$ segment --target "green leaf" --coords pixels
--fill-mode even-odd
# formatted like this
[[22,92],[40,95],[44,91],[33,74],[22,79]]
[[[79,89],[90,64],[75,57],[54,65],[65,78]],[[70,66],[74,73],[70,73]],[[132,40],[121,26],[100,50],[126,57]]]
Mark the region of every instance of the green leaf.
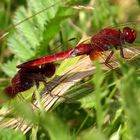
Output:
[[79,139],[82,140],[107,140],[103,133],[96,129],[92,129],[94,128],[91,129],[87,131],[82,132],[79,136]]
[[15,74],[16,70],[17,60],[15,59],[11,60],[13,61],[8,61],[8,62],[1,66],[1,68],[7,75],[11,77]]
[[132,135],[135,140],[140,138],[140,132],[139,134],[140,126],[140,119],[139,121],[140,115],[140,102],[139,98],[140,88],[140,81],[139,76],[134,68],[129,66],[126,64],[122,62],[121,61],[122,71],[124,76],[123,77],[121,81],[119,86],[122,97],[122,102],[124,106],[124,109],[126,113],[128,121],[129,128],[131,131]]
[[56,75],[61,75],[62,72],[64,72],[64,70],[69,69],[67,68],[75,64],[76,64],[79,59],[79,57],[73,57],[75,58],[70,58],[63,61],[57,70],[55,74]]
[[[59,32],[60,28],[60,23],[67,18],[68,18],[68,16],[67,9],[64,15],[61,11],[65,9],[60,7],[64,5],[64,3],[60,4],[59,0],[43,0],[37,1],[29,0],[27,4],[28,6],[26,10],[25,7],[19,7],[15,14],[14,18],[13,16],[13,22],[15,26],[17,24],[15,32],[13,27],[13,32],[9,35],[7,43],[8,46],[14,55],[14,57],[12,61],[15,61],[15,57],[18,62],[26,61],[37,56],[38,52],[40,55],[42,49],[44,54],[47,54],[46,47],[48,46],[45,44],[49,44],[49,41]],[[14,75],[15,71],[15,67],[16,65],[11,64],[8,61],[2,69],[7,75],[12,76]],[[40,45],[41,43],[42,41],[44,45],[44,47]]]
[[45,114],[41,116],[41,124],[48,133],[49,133],[51,140],[71,140],[71,136],[70,136],[68,128],[63,124],[64,123],[60,121],[58,117],[56,117],[56,114],[50,113],[45,113]]
[[[21,22],[18,26],[15,28],[17,29],[8,39],[8,45],[12,52],[20,59],[25,61],[26,60],[31,58],[36,54],[36,50],[42,39],[44,29],[47,30],[44,26],[46,24],[46,20],[48,23],[55,15],[57,11],[59,4],[55,4],[57,5],[51,7],[54,3],[54,1],[47,0],[43,0],[37,1],[29,0],[28,3],[28,9],[26,9],[23,7],[21,7],[17,10],[13,19],[14,24]],[[34,14],[46,8],[46,11],[43,11],[39,14],[37,15]],[[36,15],[31,18],[29,19],[26,17],[32,16],[32,15]],[[26,21],[22,21],[24,20],[27,19]],[[49,7],[48,9],[45,7]],[[55,2],[57,2],[56,0]]]
[[[40,45],[36,48],[38,48],[38,52],[37,50],[38,54],[36,55],[46,55],[46,48],[51,40],[55,37],[55,36],[60,30],[60,26],[61,22],[65,20],[71,16],[72,14],[72,9],[70,9],[66,7],[60,7],[57,13],[54,18],[50,20],[50,21],[46,23],[44,32],[43,33],[43,38]],[[65,14],[64,12],[65,10]],[[63,15],[62,13],[63,11]]]
[[7,128],[0,128],[0,139],[3,140],[25,140],[25,136],[19,131],[15,131],[11,129]]
[[105,77],[105,75],[102,71],[100,66],[99,63],[96,63],[96,72],[94,76],[93,77],[93,82],[95,85],[95,92],[94,90],[95,98],[95,106],[97,114],[97,125],[99,129],[101,129],[103,125],[103,119],[105,114],[104,113],[102,104],[101,106],[101,101],[103,96],[103,92],[105,93],[107,92],[103,91],[103,87],[102,84]]

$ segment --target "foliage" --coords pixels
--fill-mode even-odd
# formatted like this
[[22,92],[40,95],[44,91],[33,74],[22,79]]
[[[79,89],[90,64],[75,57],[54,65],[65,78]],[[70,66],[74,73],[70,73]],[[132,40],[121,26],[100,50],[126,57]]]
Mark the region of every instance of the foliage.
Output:
[[[108,140],[121,139],[123,140],[140,139],[139,129],[140,125],[140,104],[139,100],[140,86],[140,82],[139,63],[140,61],[139,56],[131,61],[130,64],[120,60],[120,69],[112,70],[107,72],[103,71],[101,65],[96,62],[96,71],[93,75],[82,80],[67,91],[66,97],[66,101],[60,102],[51,108],[51,110],[47,113],[41,105],[39,110],[35,112],[31,107],[30,101],[24,101],[19,98],[11,101],[8,101],[2,105],[1,110],[9,108],[13,109],[0,123],[6,121],[12,117],[18,117],[22,118],[30,124],[32,128],[26,135],[1,127],[0,134],[1,139],[26,139],[37,139],[42,140],[46,139],[59,140],[70,140],[74,139],[83,140]],[[105,26],[112,25],[116,25],[118,21],[122,22],[122,16],[125,20],[129,19],[134,20],[140,13],[132,10],[132,14],[123,16],[125,12],[121,8],[123,5],[116,4],[115,2],[107,0],[99,0],[94,4],[92,0],[80,1],[71,0],[62,2],[59,0],[42,0],[38,1],[28,0],[27,3],[17,8],[9,9],[8,19],[5,19],[5,14],[0,15],[0,27],[5,29],[5,24],[9,24],[11,21],[9,18],[12,11],[16,10],[12,20],[14,25],[18,23],[20,25],[14,26],[8,30],[8,37],[1,42],[2,46],[0,51],[1,55],[0,60],[1,66],[0,77],[5,78],[6,76],[13,77],[16,72],[16,65],[27,60],[64,50],[71,47],[65,41],[73,37],[77,37],[97,31]],[[61,75],[64,71],[77,62],[80,58],[74,58],[69,60],[65,60],[61,62],[55,75]],[[77,5],[84,5],[85,9],[77,10],[73,8]],[[32,96],[32,91],[25,91],[24,94]],[[89,5],[94,8],[90,11],[85,5]],[[0,83],[1,92],[5,84]],[[66,45],[65,48],[61,47],[57,48],[59,42],[61,46]],[[3,4],[8,3],[10,8],[10,3],[6,2],[5,0]],[[4,54],[8,52],[8,57]],[[136,2],[135,6],[139,6]],[[131,4],[129,8],[131,12]],[[30,16],[32,18],[26,18]]]

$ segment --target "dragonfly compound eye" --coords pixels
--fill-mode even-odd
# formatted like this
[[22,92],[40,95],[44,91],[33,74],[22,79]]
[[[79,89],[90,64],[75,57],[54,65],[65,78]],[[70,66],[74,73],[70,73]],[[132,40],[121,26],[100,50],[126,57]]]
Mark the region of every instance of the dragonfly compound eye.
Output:
[[125,27],[124,26],[123,31],[124,40],[129,43],[133,43],[135,41],[136,37],[136,31],[128,27]]

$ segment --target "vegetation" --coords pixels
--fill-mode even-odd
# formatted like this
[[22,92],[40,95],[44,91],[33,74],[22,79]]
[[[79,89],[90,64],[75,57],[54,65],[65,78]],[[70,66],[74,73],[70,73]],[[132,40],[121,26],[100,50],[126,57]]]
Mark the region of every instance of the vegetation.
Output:
[[[86,73],[86,69],[84,69],[84,73],[80,75],[81,69],[87,67],[79,62],[84,62],[84,58],[82,61],[79,57],[61,61],[58,66],[56,74],[52,78],[48,79],[48,87],[50,91],[59,92],[63,92],[62,96],[57,102],[58,95],[44,95],[44,87],[42,83],[37,90],[35,85],[31,89],[19,94],[15,99],[8,99],[3,96],[3,89],[10,84],[10,80],[15,74],[17,70],[16,65],[29,60],[32,59],[62,51],[72,47],[80,41],[79,39],[85,40],[86,37],[92,35],[106,26],[111,26],[121,28],[127,24],[139,31],[139,27],[140,21],[134,22],[129,22],[138,20],[140,10],[139,1],[134,0],[127,3],[120,0],[116,1],[106,0],[77,0],[63,0],[63,2],[59,0],[40,0],[36,1],[32,0],[24,1],[8,1],[4,0],[0,2],[1,7],[0,18],[0,32],[1,36],[0,43],[0,98],[1,107],[0,112],[1,117],[0,120],[0,139],[3,140],[23,140],[27,139],[36,140],[44,140],[48,139],[55,140],[109,140],[140,140],[140,131],[140,103],[139,99],[140,87],[140,56],[138,55],[127,62],[119,57],[118,60],[120,64],[120,68],[105,70],[103,64],[95,62],[92,70],[88,67],[91,70]],[[32,95],[34,91],[37,101],[33,107],[32,102]],[[139,45],[139,33],[136,42],[134,46]],[[44,98],[46,106],[42,103],[42,95]],[[77,38],[78,40],[72,41],[67,41],[73,38]],[[71,85],[67,86],[66,84],[71,82]],[[74,75],[78,76],[76,80]],[[15,128],[19,130],[16,130],[11,128]],[[58,79],[55,81],[52,79]]]

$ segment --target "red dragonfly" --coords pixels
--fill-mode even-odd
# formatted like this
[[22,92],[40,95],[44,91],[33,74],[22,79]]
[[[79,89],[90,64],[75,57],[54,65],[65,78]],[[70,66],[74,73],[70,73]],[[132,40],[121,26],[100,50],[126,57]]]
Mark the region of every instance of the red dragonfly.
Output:
[[35,82],[38,87],[39,82],[41,81],[45,82],[44,78],[47,77],[52,77],[55,72],[55,64],[51,63],[58,60],[62,60],[68,58],[77,56],[82,55],[89,55],[90,59],[93,60],[99,55],[101,55],[102,52],[110,50],[110,54],[107,57],[105,61],[105,65],[111,67],[108,63],[114,53],[114,49],[120,49],[120,55],[124,58],[123,50],[123,46],[127,43],[132,43],[135,41],[136,37],[136,31],[128,27],[124,27],[122,32],[120,30],[113,28],[108,28],[105,28],[98,33],[91,37],[89,43],[82,43],[71,49],[58,53],[49,56],[45,56],[37,59],[26,62],[17,66],[18,69],[19,67],[19,70],[12,80],[11,82],[11,86],[7,87],[5,90],[6,94],[11,97],[15,97],[18,93],[26,90],[32,87]]

